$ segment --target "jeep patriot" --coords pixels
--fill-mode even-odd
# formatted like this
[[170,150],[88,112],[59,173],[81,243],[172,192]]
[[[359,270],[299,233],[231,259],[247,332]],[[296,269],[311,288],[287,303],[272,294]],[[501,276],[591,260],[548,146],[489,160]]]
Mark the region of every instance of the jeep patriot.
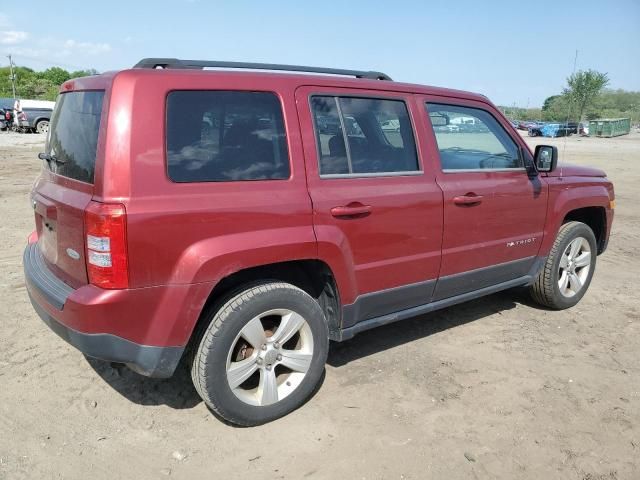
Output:
[[235,425],[257,425],[281,417],[303,404],[320,382],[331,340],[343,341],[366,329],[401,320],[512,287],[529,287],[534,300],[547,308],[562,309],[575,305],[585,294],[594,273],[597,256],[606,250],[613,217],[614,189],[604,172],[591,168],[557,164],[557,147],[540,145],[532,153],[511,124],[484,95],[394,82],[384,73],[282,65],[147,58],[131,69],[67,81],[62,85],[50,125],[40,175],[30,195],[37,229],[29,236],[23,259],[28,294],[37,313],[52,330],[87,356],[124,364],[144,375],[169,378],[182,360],[189,366],[197,392],[216,414]]

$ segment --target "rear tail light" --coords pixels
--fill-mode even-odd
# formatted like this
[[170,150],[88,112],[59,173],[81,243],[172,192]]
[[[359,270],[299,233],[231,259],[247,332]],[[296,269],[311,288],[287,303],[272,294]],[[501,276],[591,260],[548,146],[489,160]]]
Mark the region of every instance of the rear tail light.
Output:
[[128,287],[128,259],[126,237],[126,212],[123,204],[109,204],[94,202],[90,202],[85,211],[86,251],[86,257],[89,282],[94,285],[107,289],[119,289]]

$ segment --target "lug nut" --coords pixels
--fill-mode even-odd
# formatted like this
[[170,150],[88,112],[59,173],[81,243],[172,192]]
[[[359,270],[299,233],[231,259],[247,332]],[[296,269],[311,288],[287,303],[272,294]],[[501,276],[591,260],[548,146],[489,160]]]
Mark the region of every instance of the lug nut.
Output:
[[263,350],[267,350],[267,345],[265,344],[263,344],[261,348]]
[[263,359],[259,357],[258,357],[256,361],[256,362],[258,365],[262,365],[263,361]]
[[270,371],[271,369],[271,365],[266,365],[266,370]]
[[278,342],[275,342],[274,345],[275,348],[280,348],[280,346]]
[[277,360],[280,361],[282,360],[282,355],[280,354],[277,355]]

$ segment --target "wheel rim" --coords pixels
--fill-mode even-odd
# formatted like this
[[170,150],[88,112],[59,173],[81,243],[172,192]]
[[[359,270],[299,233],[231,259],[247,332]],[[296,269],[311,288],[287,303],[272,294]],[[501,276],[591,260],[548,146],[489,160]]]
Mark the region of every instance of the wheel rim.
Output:
[[229,386],[236,397],[248,404],[256,406],[267,406],[278,402],[290,395],[302,382],[308,373],[313,356],[313,336],[310,326],[300,314],[288,309],[272,309],[253,318],[244,326],[236,337],[229,352],[226,365],[226,373]]
[[583,237],[577,237],[569,243],[561,257],[559,266],[558,285],[561,294],[569,298],[574,296],[582,290],[587,280],[591,266],[591,248],[589,242]]
[[47,133],[49,128],[49,123],[47,122],[40,122],[37,126],[37,131],[40,133]]

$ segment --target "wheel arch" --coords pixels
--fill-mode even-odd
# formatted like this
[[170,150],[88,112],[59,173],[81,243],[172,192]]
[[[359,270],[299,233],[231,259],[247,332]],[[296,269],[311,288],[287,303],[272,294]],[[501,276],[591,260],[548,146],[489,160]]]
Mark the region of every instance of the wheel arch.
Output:
[[245,268],[229,274],[218,281],[210,292],[191,331],[188,344],[192,347],[206,326],[209,310],[223,299],[245,286],[264,280],[275,280],[289,283],[305,291],[319,303],[325,315],[331,338],[335,337],[340,330],[342,321],[340,297],[335,277],[329,265],[321,260],[315,259],[305,259],[273,263]]
[[[600,183],[582,184],[578,183],[569,188],[563,184],[551,184],[549,200],[549,212],[542,245],[540,251],[540,255],[547,255],[551,249],[561,227],[569,221],[579,221],[585,223],[593,230],[597,240],[598,254],[602,253],[605,249],[607,244],[610,216],[607,211],[610,207],[610,198],[606,185]],[[560,180],[553,179],[554,183]]]
[[574,209],[568,212],[563,219],[562,224],[563,225],[571,221],[577,221],[585,224],[591,228],[596,238],[598,254],[602,253],[605,247],[607,222],[606,221],[606,211],[604,207],[600,206],[591,206]]

